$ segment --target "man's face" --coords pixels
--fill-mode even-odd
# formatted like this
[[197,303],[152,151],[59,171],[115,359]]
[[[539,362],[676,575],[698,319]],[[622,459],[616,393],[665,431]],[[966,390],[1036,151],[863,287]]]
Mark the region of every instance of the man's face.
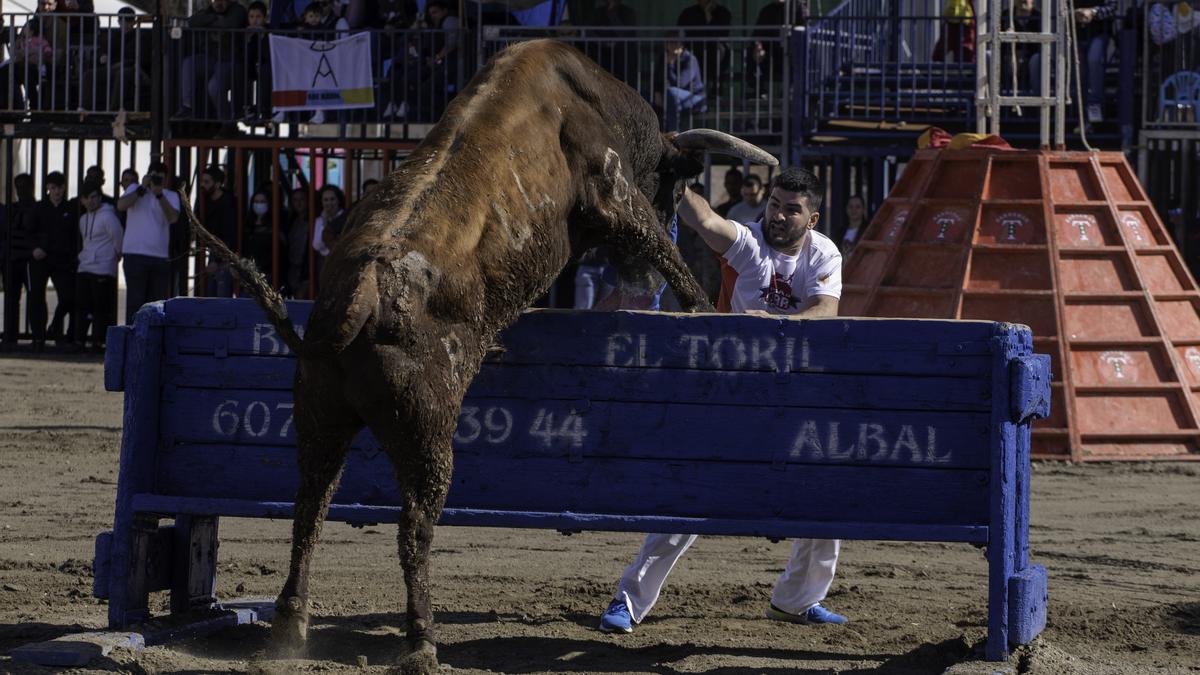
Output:
[[266,16],[258,9],[256,8],[248,12],[248,24],[250,28],[262,28],[266,22]]
[[206,174],[201,174],[199,181],[199,185],[202,191],[210,195],[214,191],[216,184],[210,175]]
[[104,180],[104,174],[103,170],[96,167],[92,167],[85,173],[85,180],[93,180],[103,184]]
[[85,196],[81,197],[81,202],[82,204],[88,212],[94,212],[99,208],[102,202],[99,191],[97,191]]
[[742,184],[741,193],[742,199],[749,203],[756,204],[761,201],[763,194],[763,188],[761,184],[755,181],[747,181]]
[[811,228],[815,227],[819,219],[819,214],[810,210],[807,199],[800,193],[774,188],[771,193],[766,207],[763,228],[763,235],[768,244],[777,250],[788,250],[801,244]]
[[138,182],[137,176],[132,172],[123,172],[121,176],[120,183],[121,187],[124,189]]
[[48,183],[47,186],[47,193],[51,200],[57,202],[62,200],[65,193],[65,186]]
[[329,213],[335,213],[338,209],[338,198],[334,192],[327,190],[322,193],[322,206],[325,211]]
[[724,179],[724,186],[728,195],[731,197],[738,195],[743,185],[743,178],[739,174],[727,173]]
[[317,27],[321,22],[321,14],[315,11],[306,11],[303,17],[305,25],[311,27]]
[[211,6],[214,12],[220,14],[224,14],[228,10],[229,4],[228,0],[212,0]]

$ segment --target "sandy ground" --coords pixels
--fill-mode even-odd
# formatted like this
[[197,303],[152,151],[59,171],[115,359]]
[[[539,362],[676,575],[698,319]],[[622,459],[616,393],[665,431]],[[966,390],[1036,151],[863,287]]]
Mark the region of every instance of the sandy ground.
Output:
[[[985,633],[986,565],[981,551],[966,545],[846,542],[829,606],[852,618],[847,627],[782,625],[761,619],[773,583],[788,555],[788,544],[741,538],[703,538],[681,562],[651,617],[630,636],[612,637],[594,630],[617,577],[639,545],[639,536],[588,532],[570,537],[543,531],[441,528],[435,542],[435,607],[440,625],[440,655],[444,672],[692,673],[939,672],[950,665],[976,659]],[[1093,466],[1037,465],[1034,470],[1033,559],[1050,568],[1050,625],[1038,642],[1015,653],[1008,671],[1036,673],[1200,673],[1200,462]],[[122,395],[103,392],[100,360],[17,354],[0,359],[0,672],[45,672],[2,656],[18,645],[105,626],[106,605],[91,597],[93,537],[111,525],[120,435]],[[315,617],[307,660],[271,664],[280,672],[383,672],[398,650],[403,591],[392,527],[354,528],[333,522],[325,530],[314,577]],[[190,673],[245,672],[266,643],[267,626],[252,625],[181,643],[99,660],[82,672]],[[221,523],[220,596],[273,596],[282,584],[289,548],[289,522],[227,519]],[[167,598],[159,593],[151,604],[162,610]]]

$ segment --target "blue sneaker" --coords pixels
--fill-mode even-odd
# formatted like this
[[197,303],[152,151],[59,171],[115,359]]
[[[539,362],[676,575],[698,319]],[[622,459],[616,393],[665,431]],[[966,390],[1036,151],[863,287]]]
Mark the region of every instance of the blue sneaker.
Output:
[[849,621],[846,617],[835,613],[823,607],[819,604],[814,605],[802,614],[793,614],[780,609],[771,604],[765,612],[766,619],[801,624],[844,624]]
[[632,620],[629,610],[623,599],[614,599],[602,616],[600,621],[599,630],[605,633],[611,633],[615,632],[624,633],[630,633],[633,631]]

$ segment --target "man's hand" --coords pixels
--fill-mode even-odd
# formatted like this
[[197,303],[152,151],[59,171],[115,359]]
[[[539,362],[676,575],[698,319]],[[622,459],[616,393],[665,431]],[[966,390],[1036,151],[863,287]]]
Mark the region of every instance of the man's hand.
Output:
[[1086,25],[1092,22],[1095,16],[1095,10],[1091,8],[1081,8],[1075,10],[1075,20],[1082,25]]

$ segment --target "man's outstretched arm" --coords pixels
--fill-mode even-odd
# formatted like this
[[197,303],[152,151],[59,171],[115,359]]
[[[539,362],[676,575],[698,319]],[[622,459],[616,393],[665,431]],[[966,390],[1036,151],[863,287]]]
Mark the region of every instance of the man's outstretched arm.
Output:
[[690,189],[685,189],[684,194],[678,206],[678,213],[682,221],[689,227],[696,231],[709,247],[719,255],[724,255],[738,238],[737,225],[714,212],[705,198]]

